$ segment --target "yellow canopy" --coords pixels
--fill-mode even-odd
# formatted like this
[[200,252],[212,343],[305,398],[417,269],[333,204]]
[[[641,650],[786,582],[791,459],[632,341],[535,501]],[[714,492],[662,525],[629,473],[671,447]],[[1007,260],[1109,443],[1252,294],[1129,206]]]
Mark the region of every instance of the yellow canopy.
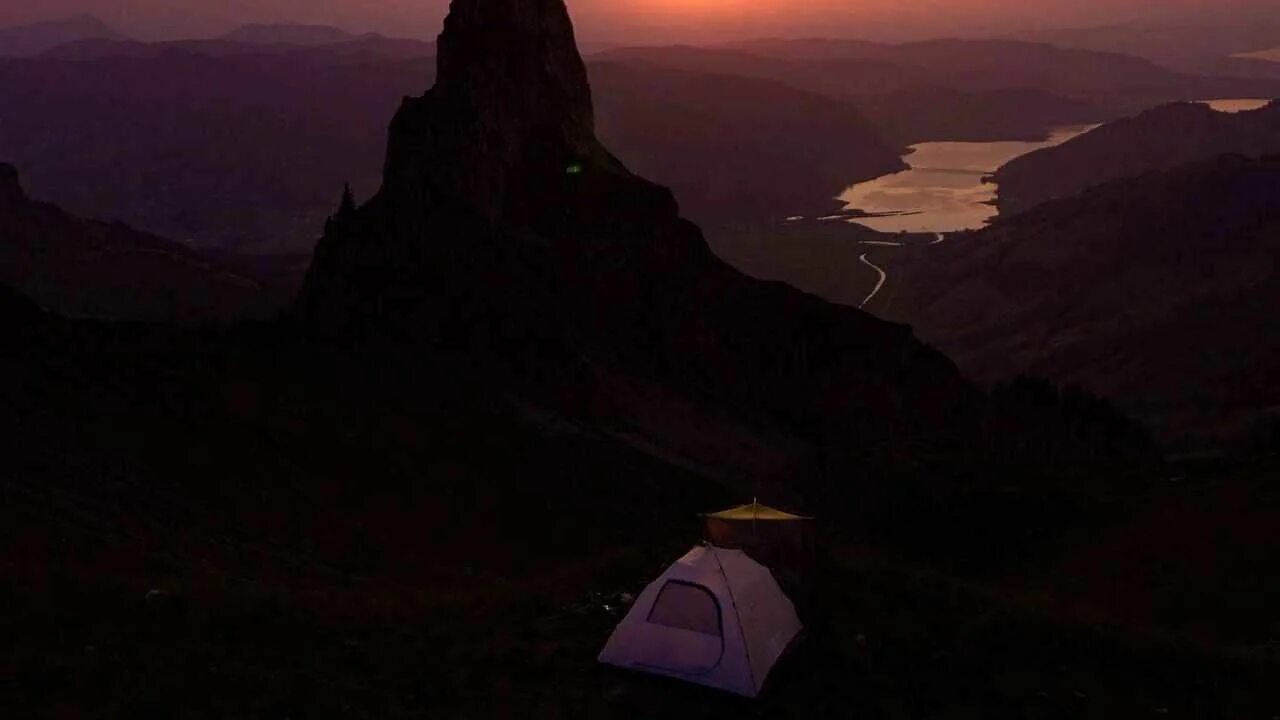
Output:
[[732,508],[718,512],[704,515],[705,518],[731,521],[798,521],[812,519],[808,517],[790,513],[755,502]]

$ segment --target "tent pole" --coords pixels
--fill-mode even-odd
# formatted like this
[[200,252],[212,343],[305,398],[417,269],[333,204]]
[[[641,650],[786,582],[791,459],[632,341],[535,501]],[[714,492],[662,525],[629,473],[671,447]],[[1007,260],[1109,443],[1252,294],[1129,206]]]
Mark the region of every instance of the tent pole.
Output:
[[753,690],[757,693],[761,690],[755,675],[755,668],[751,653],[750,647],[745,636],[745,629],[742,622],[732,585],[716,551],[712,547],[711,552],[724,582],[734,614],[747,663]]

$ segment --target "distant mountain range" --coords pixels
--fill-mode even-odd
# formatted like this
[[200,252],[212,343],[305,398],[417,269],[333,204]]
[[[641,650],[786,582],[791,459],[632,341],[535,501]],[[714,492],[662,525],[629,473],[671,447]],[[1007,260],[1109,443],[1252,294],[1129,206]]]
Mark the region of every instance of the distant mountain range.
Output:
[[96,17],[89,15],[82,15],[59,20],[46,21],[17,27],[0,28],[0,56],[21,57],[33,56],[68,43],[91,39],[122,41],[128,38],[110,27]]
[[835,207],[833,190],[907,168],[901,158],[904,148],[882,139],[879,131],[848,103],[770,80],[676,70],[634,63],[596,62],[588,66],[595,91],[600,137],[634,170],[671,187],[688,215],[710,223],[774,220],[797,214],[825,214]]
[[1280,95],[1280,78],[1234,76],[1230,73],[1212,77],[1175,71],[1141,58],[1114,53],[1061,48],[1039,43],[987,40],[942,40],[892,45],[854,40],[810,39],[806,40],[756,40],[711,47],[669,47],[621,48],[595,56],[601,59],[647,63],[686,70],[765,78],[851,102],[891,140],[906,144],[932,140],[1039,139],[1052,127],[1119,118],[1168,101]]
[[[252,247],[270,252],[307,250],[330,209],[335,190],[348,180],[361,197],[371,193],[379,171],[384,117],[433,78],[435,43],[353,34],[327,27],[251,26],[219,39],[145,43],[101,37],[81,38],[25,59],[0,62],[0,120],[0,156],[23,168],[32,191],[84,216],[118,218],[159,234],[219,247]],[[950,40],[899,45],[819,39],[803,41],[758,41],[700,48],[616,48],[588,57],[600,106],[601,134],[627,162],[675,189],[689,215],[710,225],[817,213],[848,185],[902,168],[898,149],[919,141],[1039,139],[1052,127],[1109,120],[1164,100],[1280,92],[1280,82],[1182,75],[1139,59],[1024,43]]]
[[1134,117],[1107,124],[1059,146],[1048,148],[1017,158],[997,171],[993,177],[999,184],[999,204],[1002,214],[1012,214],[1026,210],[1049,200],[1073,195],[1089,187],[1115,179],[1129,177],[1230,153],[1256,157],[1267,154],[1280,154],[1280,102],[1274,102],[1263,109],[1238,113],[1217,112],[1203,104],[1181,103],[1154,108]]
[[1214,73],[1229,71],[1237,74],[1266,73],[1270,72],[1259,63],[1232,61],[1232,57],[1238,57],[1280,46],[1280,23],[1274,18],[1244,22],[1232,17],[1232,12],[1224,12],[1222,18],[1215,22],[1199,22],[1134,23],[1091,27],[1051,29],[1026,32],[1020,39],[1028,39],[1070,48],[1123,54],[1144,58],[1169,68],[1196,73]]
[[904,89],[876,97],[853,99],[853,103],[887,138],[908,145],[926,141],[993,142],[1020,140],[1034,142],[1044,140],[1048,129],[1102,122],[1114,114],[1087,101],[1075,100],[1046,91],[1034,89],[1010,89],[973,93],[942,87],[919,87]]
[[371,35],[327,44],[266,43],[221,39],[200,39],[159,42],[144,42],[103,39],[85,39],[61,45],[38,55],[35,59],[83,62],[124,58],[149,59],[185,54],[213,58],[242,57],[288,57],[297,62],[313,62],[326,66],[359,64],[384,60],[408,60],[434,56],[434,43],[408,39],[395,39]]
[[[434,43],[370,38],[320,46],[266,45],[210,40],[150,44],[93,40],[66,45],[36,58],[0,62],[0,95],[12,100],[0,105],[0,156],[22,168],[32,191],[86,217],[117,218],[169,237],[194,240],[201,246],[277,252],[309,251],[344,182],[350,182],[360,198],[372,194],[381,171],[387,119],[406,96],[417,95],[435,74]],[[644,63],[592,62],[601,117],[600,132],[628,162],[677,188],[686,212],[702,221],[717,223],[825,210],[848,184],[901,169],[900,146],[881,137],[848,103],[773,81],[664,69]]]
[[184,242],[223,249],[252,248],[259,252],[308,251],[345,181],[361,193],[368,193],[382,166],[379,149],[385,137],[385,118],[429,70],[431,59],[353,61],[341,46],[272,52],[236,44],[232,53],[216,56],[168,46],[111,45],[124,55],[70,61],[53,58],[0,61],[0,110],[0,157],[22,169],[30,191],[82,216],[113,219]]
[[250,44],[315,46],[345,43],[359,40],[386,39],[377,33],[354,34],[337,27],[321,25],[283,24],[249,24],[241,27],[221,37],[225,41]]

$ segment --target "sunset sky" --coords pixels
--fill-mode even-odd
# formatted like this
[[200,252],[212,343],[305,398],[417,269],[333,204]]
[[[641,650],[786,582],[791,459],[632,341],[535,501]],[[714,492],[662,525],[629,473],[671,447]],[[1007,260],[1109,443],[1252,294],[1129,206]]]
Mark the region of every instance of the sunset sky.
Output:
[[[1098,24],[1140,20],[1156,21],[1182,17],[1239,19],[1245,11],[1263,12],[1277,0],[568,0],[583,38],[607,40],[674,40],[767,34],[790,35],[836,35],[875,38],[977,34],[1007,31],[1024,27]],[[46,0],[38,2],[0,2],[0,26],[87,12],[97,15],[122,30],[145,39],[203,36],[220,33],[247,22],[297,22],[334,24],[358,31],[376,31],[399,36],[433,37],[447,6],[447,0],[111,0]]]

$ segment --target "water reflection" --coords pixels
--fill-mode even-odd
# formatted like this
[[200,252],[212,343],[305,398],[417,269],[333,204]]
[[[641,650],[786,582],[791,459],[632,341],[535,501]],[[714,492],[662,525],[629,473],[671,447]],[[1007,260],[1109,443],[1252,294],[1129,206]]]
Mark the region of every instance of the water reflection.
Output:
[[984,182],[984,178],[1009,161],[1024,154],[1065,142],[1097,126],[1089,125],[1059,128],[1048,139],[1038,142],[933,142],[916,145],[905,159],[911,169],[850,187],[840,197],[848,210],[858,210],[880,216],[856,219],[858,223],[882,232],[947,232],[981,228],[998,214],[995,207],[996,185]]

